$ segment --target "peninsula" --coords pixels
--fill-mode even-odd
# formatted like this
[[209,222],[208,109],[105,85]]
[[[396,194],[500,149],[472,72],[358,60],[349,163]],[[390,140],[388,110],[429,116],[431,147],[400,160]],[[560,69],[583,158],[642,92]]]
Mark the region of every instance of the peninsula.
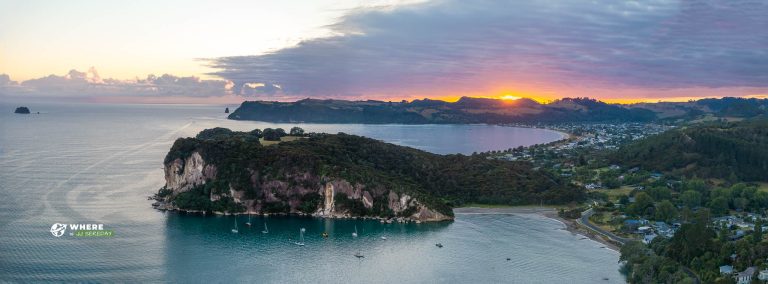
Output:
[[182,138],[177,140],[167,155],[164,164],[166,184],[156,195],[156,207],[162,209],[230,213],[281,213],[311,215],[323,217],[358,217],[402,218],[418,221],[440,221],[453,219],[453,207],[471,203],[490,203],[515,205],[530,204],[560,204],[583,201],[585,197],[584,189],[561,181],[559,177],[535,170],[529,163],[487,159],[481,156],[439,155],[358,136],[343,134],[304,134],[295,127],[290,133],[295,135],[291,141],[268,144],[263,139],[276,140],[274,136],[289,135],[281,129],[269,129],[237,132],[222,128],[203,130],[194,138]]

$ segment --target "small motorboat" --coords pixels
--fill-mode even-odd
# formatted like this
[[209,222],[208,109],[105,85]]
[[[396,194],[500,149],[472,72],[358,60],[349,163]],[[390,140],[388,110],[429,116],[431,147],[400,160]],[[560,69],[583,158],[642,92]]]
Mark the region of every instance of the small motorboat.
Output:
[[438,244],[435,244],[438,248],[442,248],[444,246],[440,243],[436,243]]
[[329,236],[330,235],[326,232],[324,232],[321,234],[323,238],[328,238]]
[[354,254],[355,257],[359,258],[363,258],[366,257],[359,252],[358,252]]
[[355,224],[355,231],[352,233],[352,237],[357,237],[358,235],[357,228]]
[[385,236],[381,236],[382,241],[383,240],[387,240],[387,237]]

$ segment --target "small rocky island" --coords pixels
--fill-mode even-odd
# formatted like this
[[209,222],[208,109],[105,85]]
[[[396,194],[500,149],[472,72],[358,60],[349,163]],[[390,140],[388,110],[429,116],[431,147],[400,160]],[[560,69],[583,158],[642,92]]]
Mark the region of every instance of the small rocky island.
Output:
[[[164,162],[166,184],[154,197],[157,201],[152,206],[162,210],[180,210],[191,212],[278,214],[296,214],[323,217],[356,217],[399,218],[415,221],[441,221],[453,219],[453,207],[467,203],[481,203],[491,201],[508,204],[528,204],[541,202],[564,203],[581,200],[585,197],[583,190],[559,181],[557,177],[533,169],[530,164],[508,162],[463,155],[439,155],[358,136],[343,134],[305,134],[294,127],[288,135],[281,129],[270,129],[236,132],[222,127],[203,131],[193,138],[181,138],[175,141]],[[280,133],[284,136],[297,135],[269,145],[266,140],[275,140],[264,133]]]
[[15,109],[14,113],[19,114],[30,114],[30,111],[28,107],[27,107],[22,106]]

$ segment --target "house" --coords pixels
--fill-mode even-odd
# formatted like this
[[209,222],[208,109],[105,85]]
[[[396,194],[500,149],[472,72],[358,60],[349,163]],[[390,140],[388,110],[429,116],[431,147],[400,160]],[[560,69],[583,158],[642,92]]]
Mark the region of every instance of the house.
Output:
[[768,269],[766,269],[759,272],[758,279],[764,281],[768,281]]
[[724,226],[728,227],[736,225],[743,224],[743,220],[741,218],[734,216],[730,215],[732,216],[726,216],[714,218],[712,219],[714,223],[720,226]]
[[647,234],[652,233],[652,228],[649,226],[642,226],[637,228],[637,233],[640,234]]
[[598,183],[590,183],[585,186],[586,189],[593,190],[602,188],[602,186]]
[[752,278],[755,273],[757,269],[756,267],[750,267],[745,270],[741,272],[738,273],[735,277],[737,284],[749,284],[752,280]]
[[676,230],[664,222],[658,221],[656,222],[655,222],[653,226],[658,234],[668,238],[670,238],[675,235]]
[[746,233],[742,230],[737,230],[734,235],[733,235],[728,238],[732,241],[736,241],[745,237]]
[[650,234],[645,234],[643,238],[643,243],[648,244],[650,244],[657,236],[657,235],[653,233],[648,233]]
[[619,170],[620,168],[620,166],[618,165],[612,164],[614,165],[610,165],[609,168],[611,170]]
[[640,220],[632,219],[627,219],[629,220],[625,220],[624,223],[625,227],[629,230],[632,231],[639,228],[641,226],[648,224],[648,221],[644,219],[638,219]]
[[719,270],[721,275],[732,275],[733,273],[733,267],[730,265],[722,265],[724,266],[720,266]]

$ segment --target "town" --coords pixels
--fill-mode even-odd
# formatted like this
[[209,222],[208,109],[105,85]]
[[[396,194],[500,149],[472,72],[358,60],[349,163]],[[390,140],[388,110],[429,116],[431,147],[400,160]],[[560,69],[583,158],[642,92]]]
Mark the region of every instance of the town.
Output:
[[[577,213],[572,219],[582,219],[588,229],[618,244],[623,244],[622,253],[634,247],[637,255],[626,258],[643,258],[648,254],[669,259],[686,260],[686,250],[706,250],[719,252],[706,254],[691,261],[693,267],[684,267],[679,271],[689,271],[689,275],[678,275],[678,280],[723,283],[762,283],[768,280],[768,245],[764,240],[764,232],[768,231],[765,208],[768,208],[768,186],[764,183],[745,183],[735,179],[704,179],[666,174],[637,166],[624,164],[613,155],[624,145],[677,127],[672,125],[632,123],[604,124],[573,124],[525,125],[529,127],[541,127],[569,133],[569,137],[549,144],[480,153],[491,159],[530,162],[538,171],[545,171],[584,188],[588,194],[588,200],[570,210]],[[643,261],[633,260],[649,267],[632,267],[635,276],[645,269],[662,269],[653,265],[658,258],[649,257]],[[692,241],[691,234],[714,231],[713,236],[700,236],[702,245]]]

